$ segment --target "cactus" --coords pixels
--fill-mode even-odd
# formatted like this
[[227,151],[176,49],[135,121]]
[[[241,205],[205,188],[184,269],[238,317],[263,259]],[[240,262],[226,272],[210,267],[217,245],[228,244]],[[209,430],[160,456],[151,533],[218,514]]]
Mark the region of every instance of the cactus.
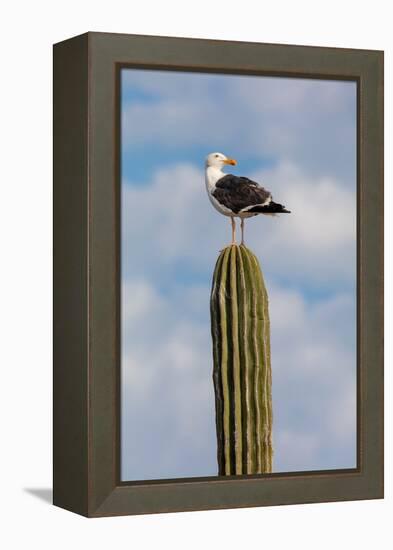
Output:
[[211,328],[213,344],[213,376],[216,406],[217,454],[219,475],[230,475],[268,473],[272,471],[272,411],[270,337],[270,325],[268,307],[268,297],[259,263],[255,255],[243,245],[230,245],[221,252],[216,263],[213,279],[210,304],[211,312]]

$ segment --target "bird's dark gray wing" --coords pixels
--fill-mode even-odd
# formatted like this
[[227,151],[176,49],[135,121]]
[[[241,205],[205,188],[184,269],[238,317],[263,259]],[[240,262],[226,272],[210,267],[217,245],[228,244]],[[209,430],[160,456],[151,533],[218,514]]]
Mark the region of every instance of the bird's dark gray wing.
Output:
[[236,214],[243,210],[267,203],[271,198],[271,193],[255,182],[245,177],[239,177],[231,174],[227,174],[218,181],[212,194],[218,202]]

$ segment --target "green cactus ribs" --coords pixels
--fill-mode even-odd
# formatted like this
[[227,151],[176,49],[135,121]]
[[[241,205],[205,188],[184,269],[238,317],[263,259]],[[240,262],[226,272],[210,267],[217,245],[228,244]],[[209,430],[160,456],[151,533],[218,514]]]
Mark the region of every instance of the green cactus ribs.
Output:
[[270,326],[268,306],[268,296],[259,262],[255,255],[245,246],[231,245],[224,249],[218,257],[213,277],[210,306],[211,310],[211,328],[213,344],[213,376],[216,406],[217,454],[219,475],[228,475],[270,473],[272,469],[272,386],[270,347]]

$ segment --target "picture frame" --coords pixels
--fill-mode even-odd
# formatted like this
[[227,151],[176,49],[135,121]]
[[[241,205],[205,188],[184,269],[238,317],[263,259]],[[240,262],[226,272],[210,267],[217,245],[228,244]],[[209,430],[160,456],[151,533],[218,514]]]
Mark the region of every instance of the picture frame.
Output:
[[[54,45],[54,302],[53,501],[55,505],[88,517],[93,517],[383,498],[383,52],[379,51],[237,42],[89,32]],[[298,77],[318,79],[351,80],[357,82],[357,468],[353,469],[202,478],[120,482],[119,340],[120,320],[120,250],[119,75],[122,67],[144,68],[195,72]]]

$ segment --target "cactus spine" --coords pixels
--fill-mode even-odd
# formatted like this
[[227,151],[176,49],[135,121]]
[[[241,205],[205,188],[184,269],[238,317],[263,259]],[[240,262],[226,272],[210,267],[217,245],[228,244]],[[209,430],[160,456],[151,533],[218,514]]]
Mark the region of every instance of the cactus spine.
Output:
[[232,245],[226,248],[220,253],[214,271],[211,295],[211,327],[213,343],[213,375],[216,405],[217,452],[219,475],[267,473],[272,472],[272,410],[270,340],[270,325],[268,307],[268,297],[259,263],[255,255],[245,246]]

